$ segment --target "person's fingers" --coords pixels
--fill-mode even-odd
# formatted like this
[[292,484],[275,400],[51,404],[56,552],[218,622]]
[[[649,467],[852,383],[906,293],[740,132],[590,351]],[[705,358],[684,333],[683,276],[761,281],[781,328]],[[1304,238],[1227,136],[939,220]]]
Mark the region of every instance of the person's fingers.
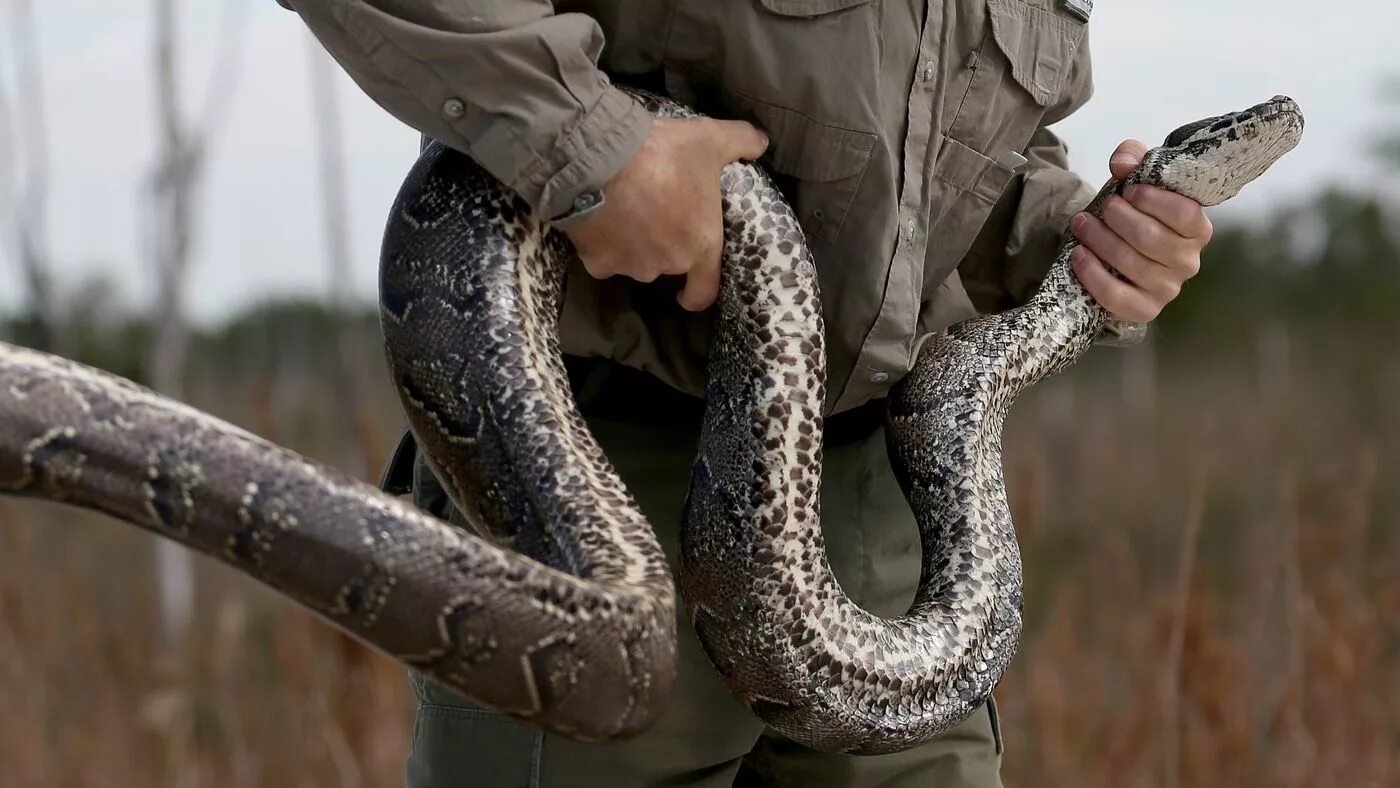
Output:
[[735,161],[751,161],[760,158],[768,147],[768,137],[749,122],[734,120],[714,120],[719,154],[726,164]]
[[1071,262],[1077,276],[1088,292],[1113,316],[1133,322],[1146,323],[1154,319],[1161,310],[1144,293],[1132,285],[1113,276],[1099,259],[1087,247],[1079,246],[1072,251]]
[[610,258],[602,258],[597,255],[589,255],[579,252],[579,258],[588,274],[595,279],[606,279],[618,273]]
[[705,310],[715,302],[719,294],[721,269],[719,250],[715,248],[712,252],[708,251],[702,261],[690,270],[686,275],[686,280],[683,288],[677,296],[679,304],[688,311],[697,312]]
[[1105,203],[1103,211],[1103,222],[1114,232],[1139,252],[1151,260],[1164,264],[1190,256],[1185,253],[1194,242],[1181,236],[1158,220],[1140,211],[1125,199],[1114,196]]
[[1134,139],[1129,139],[1120,144],[1110,158],[1110,170],[1114,178],[1120,180],[1125,178],[1140,165],[1149,148],[1144,142]]
[[1155,218],[1183,237],[1208,240],[1214,228],[1199,203],[1187,197],[1153,186],[1134,184],[1125,188],[1123,197],[1140,211]]
[[1169,300],[1179,293],[1179,286],[1169,280],[1167,269],[1155,261],[1148,259],[1100,220],[1086,213],[1076,217],[1073,224],[1075,234],[1089,251],[1101,261],[1111,266],[1139,288]]

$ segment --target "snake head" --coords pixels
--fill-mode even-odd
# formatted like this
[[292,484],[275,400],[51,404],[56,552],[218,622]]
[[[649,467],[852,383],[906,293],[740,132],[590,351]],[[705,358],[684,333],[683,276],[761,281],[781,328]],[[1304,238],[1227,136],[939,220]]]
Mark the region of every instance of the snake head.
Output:
[[1304,125],[1303,115],[1297,104],[1289,97],[1277,97],[1240,112],[1208,118],[1183,126],[1170,134],[1162,146],[1150,151],[1128,182],[1161,186],[1191,198],[1206,206],[1217,205],[1236,195],[1245,185],[1258,177],[1300,142]]

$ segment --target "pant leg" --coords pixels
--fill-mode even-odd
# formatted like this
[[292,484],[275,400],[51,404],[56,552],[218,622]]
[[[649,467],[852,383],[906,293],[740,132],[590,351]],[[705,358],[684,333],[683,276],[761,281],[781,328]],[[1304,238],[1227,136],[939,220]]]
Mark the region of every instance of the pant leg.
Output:
[[[1000,743],[992,709],[983,709],[940,739],[905,753],[867,757],[820,754],[773,735],[725,690],[684,620],[679,631],[679,674],[674,696],[656,725],[632,741],[608,745],[585,744],[535,731],[503,715],[477,707],[434,682],[413,676],[420,704],[408,769],[408,788],[487,786],[544,788],[678,786],[913,786],[989,788],[999,787]],[[845,439],[828,434],[823,477],[823,528],[832,565],[844,587],[860,603],[880,615],[899,615],[910,605],[920,572],[920,554],[916,525],[888,464],[882,430],[872,428]],[[681,514],[697,440],[694,429],[641,426],[593,417],[589,425],[657,531],[662,546],[674,567]],[[419,472],[414,497],[426,510],[440,512],[444,500],[430,474]]]
[[[826,450],[822,492],[822,521],[829,559],[840,583],[858,604],[879,615],[896,616],[905,612],[913,601],[920,573],[921,555],[917,526],[889,465],[883,429],[877,429],[866,437]],[[857,788],[865,785],[886,788],[998,788],[1002,745],[992,703],[935,741],[901,753],[877,756],[847,756],[816,752],[774,734],[765,735],[745,759],[735,788]]]
[[[479,707],[437,683],[413,673],[412,682],[420,702],[407,770],[408,788],[640,788],[647,786],[730,788],[742,757],[751,750],[765,727],[729,694],[704,656],[689,626],[682,620],[679,635],[679,674],[671,701],[655,725],[631,741],[609,744],[587,744],[537,731],[505,715]],[[692,429],[632,425],[594,418],[588,424],[651,522],[674,567],[681,514],[698,437]],[[444,502],[433,479],[419,469],[414,498],[425,508],[440,514]]]

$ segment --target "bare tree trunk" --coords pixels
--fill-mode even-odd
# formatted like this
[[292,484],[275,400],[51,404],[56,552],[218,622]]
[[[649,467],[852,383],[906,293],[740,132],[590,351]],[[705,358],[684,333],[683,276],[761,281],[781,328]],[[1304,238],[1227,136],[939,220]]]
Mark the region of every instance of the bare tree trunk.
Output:
[[1209,454],[1199,459],[1188,495],[1187,520],[1183,531],[1177,568],[1176,586],[1171,615],[1171,625],[1159,690],[1162,721],[1163,788],[1178,788],[1181,784],[1181,718],[1182,666],[1190,615],[1190,596],[1200,535],[1206,514],[1214,458]]
[[[0,239],[4,244],[0,249],[0,253],[5,252],[11,243],[10,238],[18,236],[17,193],[16,175],[20,158],[18,137],[12,119],[13,112],[11,99],[7,92],[8,81],[6,75],[8,64],[0,57]],[[0,26],[0,51],[4,51],[7,40],[4,36],[4,28]],[[17,241],[15,242],[15,257],[19,257]]]
[[[306,38],[319,152],[319,171],[325,240],[337,344],[336,391],[343,421],[352,438],[346,459],[348,469],[364,478],[371,478],[371,463],[377,455],[364,397],[368,373],[358,353],[367,345],[359,339],[359,330],[350,313],[352,299],[345,152],[335,84],[329,57],[309,33]],[[337,643],[333,651],[339,670],[330,673],[339,678],[327,688],[327,742],[342,776],[342,785],[357,786],[363,783],[364,760],[372,747],[377,724],[365,700],[372,688],[374,672],[367,650],[350,638],[338,632],[330,635]]]
[[352,305],[345,153],[338,102],[330,59],[314,38],[307,33],[306,37],[313,104],[315,110],[319,157],[319,176],[332,307],[336,323],[337,349],[337,391],[344,421],[352,437],[346,460],[347,468],[363,478],[368,478],[375,472],[371,465],[376,455],[373,435],[363,402],[367,373],[359,353],[365,348],[351,314]]
[[[156,275],[153,322],[154,338],[148,360],[149,381],[155,390],[178,399],[185,399],[184,371],[191,338],[185,312],[185,293],[191,264],[200,185],[210,139],[230,101],[240,59],[245,5],[241,0],[229,0],[203,116],[193,123],[187,122],[182,107],[182,77],[186,73],[179,59],[177,7],[176,0],[154,0],[154,75],[159,151],[150,176],[146,225],[146,247]],[[173,542],[157,538],[154,549],[162,630],[172,660],[170,667],[176,688],[183,695],[188,674],[186,637],[194,610],[196,585],[191,553]],[[177,730],[171,731],[166,768],[170,786],[194,785],[198,777],[189,752],[194,725],[186,718]]]
[[184,311],[184,297],[192,249],[198,193],[209,141],[224,110],[229,104],[240,61],[245,3],[229,0],[219,54],[207,93],[205,110],[199,124],[187,124],[181,105],[181,68],[177,48],[177,4],[172,0],[155,0],[155,80],[160,151],[152,172],[148,245],[156,271],[155,336],[149,372],[154,389],[177,398],[183,394],[182,375],[190,337]]
[[[12,0],[12,45],[17,93],[14,105],[14,121],[9,120],[5,102],[0,96],[0,146],[5,159],[0,159],[0,167],[7,175],[1,184],[12,218],[16,252],[27,292],[29,312],[38,331],[33,343],[46,349],[58,349],[59,336],[55,301],[51,279],[51,259],[47,231],[49,161],[43,84],[32,0]],[[17,172],[23,173],[16,184],[8,179]]]
[[[155,335],[149,358],[150,382],[156,391],[178,398],[184,396],[182,376],[188,343],[183,297],[192,248],[192,204],[202,164],[201,143],[186,130],[180,106],[180,87],[176,45],[176,5],[174,0],[155,0],[155,60],[156,96],[160,150],[150,186],[150,218],[148,244],[157,279],[153,314]],[[180,642],[192,614],[194,583],[192,560],[187,551],[171,542],[157,539],[155,556],[164,635],[171,644]]]

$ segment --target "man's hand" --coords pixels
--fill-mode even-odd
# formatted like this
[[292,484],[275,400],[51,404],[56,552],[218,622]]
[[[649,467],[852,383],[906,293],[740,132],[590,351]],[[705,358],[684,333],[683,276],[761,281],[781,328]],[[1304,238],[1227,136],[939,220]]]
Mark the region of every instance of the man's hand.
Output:
[[[1156,187],[1133,185],[1126,188],[1123,197],[1111,196],[1104,206],[1102,221],[1084,212],[1072,219],[1072,230],[1083,245],[1075,249],[1072,256],[1073,269],[1087,290],[1116,318],[1144,324],[1156,318],[1166,304],[1177,298],[1184,283],[1199,272],[1201,253],[1214,231],[1201,206],[1193,200]],[[1115,178],[1124,178],[1138,166],[1149,148],[1138,140],[1124,141],[1110,159],[1110,170]],[[1114,277],[1105,264],[1122,274],[1127,281]]]
[[767,147],[767,138],[748,122],[705,119],[655,119],[649,139],[623,170],[604,186],[605,202],[596,215],[566,231],[589,274],[598,279],[619,275],[648,283],[663,275],[684,275],[687,282],[677,298],[684,309],[700,312],[718,298],[723,234],[720,182],[721,169],[733,161],[758,159]]

